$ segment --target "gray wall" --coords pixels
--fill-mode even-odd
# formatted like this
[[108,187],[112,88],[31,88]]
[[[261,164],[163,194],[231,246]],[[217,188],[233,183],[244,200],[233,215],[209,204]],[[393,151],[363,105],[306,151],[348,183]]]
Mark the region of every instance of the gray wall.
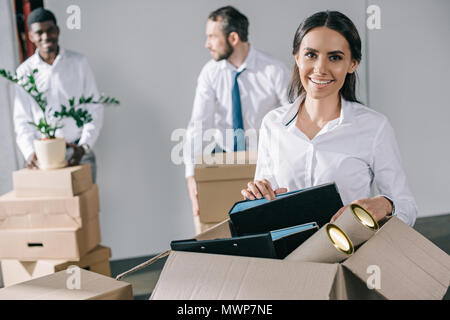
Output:
[[[13,89],[12,84],[2,78],[0,81],[0,195],[12,190],[12,172],[18,168],[18,155],[14,135],[12,134],[13,130],[12,115],[12,104],[11,104]],[[18,50],[16,36],[15,20],[13,14],[12,1],[0,0],[0,37],[1,41],[0,60],[0,69],[15,70],[19,61],[18,56]]]
[[450,212],[449,184],[450,180],[450,145],[449,141],[450,131],[450,104],[447,74],[450,69],[449,55],[450,49],[450,20],[448,16],[450,12],[450,0],[418,1],[399,1],[377,0],[369,2],[378,5],[381,9],[381,29],[368,31],[369,60],[368,69],[368,89],[370,106],[388,116],[395,129],[410,187],[419,207],[419,216],[431,216]]
[[[288,1],[252,0],[243,1],[179,0],[150,1],[146,0],[46,0],[46,6],[57,14],[61,31],[61,42],[64,47],[82,52],[87,55],[95,74],[100,90],[119,98],[123,105],[106,110],[104,127],[95,149],[98,157],[98,182],[100,189],[102,243],[111,247],[114,259],[152,254],[168,248],[170,240],[192,237],[194,230],[184,178],[184,168],[173,164],[170,159],[171,148],[176,144],[169,139],[174,129],[186,127],[191,111],[197,77],[201,68],[211,57],[204,47],[206,18],[209,12],[225,4],[234,5],[249,17],[250,23],[250,42],[257,47],[279,58],[291,68],[293,61],[290,54],[294,32],[301,20],[318,10],[337,9],[346,14],[354,21],[369,52],[363,51],[364,60],[358,71],[360,80],[359,97],[372,107],[388,115],[396,131],[411,187],[419,203],[421,216],[450,212],[450,202],[444,193],[449,176],[444,159],[450,154],[443,143],[448,111],[444,109],[444,95],[437,95],[436,81],[424,78],[419,82],[414,76],[416,68],[422,68],[426,75],[448,69],[449,61],[443,57],[449,44],[433,43],[438,40],[447,39],[449,22],[435,17],[449,11],[446,1],[430,1],[427,7],[423,5],[411,8],[408,1],[397,1],[389,6],[387,1],[377,1],[381,8],[382,30],[367,31],[365,27],[367,2],[358,0],[348,1]],[[81,9],[81,30],[66,29],[67,6],[77,4]],[[433,103],[438,116],[427,118],[418,113],[429,99],[425,94],[415,98],[420,91],[414,87],[420,85],[426,88],[423,92],[434,92]],[[424,14],[429,24],[425,30],[417,23],[410,23],[409,27],[398,25],[397,14],[405,17]],[[412,41],[419,32],[421,42]],[[428,68],[429,62],[440,68]],[[438,52],[432,49],[437,46],[444,51]],[[429,192],[434,185],[438,192]]]

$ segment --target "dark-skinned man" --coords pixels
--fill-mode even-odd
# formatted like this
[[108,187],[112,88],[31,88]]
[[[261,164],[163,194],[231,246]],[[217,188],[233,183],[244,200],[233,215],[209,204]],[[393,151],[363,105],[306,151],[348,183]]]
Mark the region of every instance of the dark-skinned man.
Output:
[[[99,96],[94,76],[85,56],[79,53],[61,48],[59,44],[59,37],[60,31],[53,13],[40,7],[32,11],[28,18],[29,38],[36,48],[36,52],[16,69],[18,77],[29,75],[37,68],[39,72],[34,75],[38,90],[44,93],[49,107],[54,111],[58,111],[62,104],[67,105],[68,100],[72,98]],[[96,181],[96,162],[92,148],[99,135],[103,121],[103,104],[88,104],[84,106],[92,116],[92,122],[85,124],[82,128],[78,128],[74,120],[68,117],[62,120],[63,128],[56,131],[56,136],[63,137],[67,143],[66,159],[69,165],[75,165],[89,163],[92,169],[93,180]],[[17,88],[14,103],[14,123],[18,145],[25,159],[27,168],[38,168],[38,163],[34,149],[33,141],[41,137],[35,128],[27,122],[37,122],[42,116],[42,112],[36,102],[21,88]]]

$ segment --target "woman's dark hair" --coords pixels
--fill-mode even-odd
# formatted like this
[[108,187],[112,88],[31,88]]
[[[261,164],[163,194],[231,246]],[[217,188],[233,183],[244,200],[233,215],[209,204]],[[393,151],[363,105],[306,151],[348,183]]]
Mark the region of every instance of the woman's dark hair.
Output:
[[214,21],[222,20],[222,29],[226,39],[231,32],[237,32],[241,41],[246,42],[248,41],[248,32],[249,22],[246,16],[241,13],[232,6],[226,6],[216,10],[209,14],[208,19]]
[[[351,58],[359,62],[361,61],[361,41],[357,29],[351,20],[343,14],[337,11],[323,11],[314,14],[303,21],[298,28],[295,34],[293,45],[293,50],[292,54],[295,55],[298,53],[302,39],[311,29],[318,27],[326,27],[340,33],[348,42],[351,52]],[[288,95],[289,100],[292,104],[297,97],[305,93],[305,90],[301,82],[298,66],[295,64],[292,74],[292,78],[289,86]],[[356,98],[355,90],[356,84],[356,71],[351,74],[347,73],[344,84],[340,90],[340,93],[346,101],[360,102]]]

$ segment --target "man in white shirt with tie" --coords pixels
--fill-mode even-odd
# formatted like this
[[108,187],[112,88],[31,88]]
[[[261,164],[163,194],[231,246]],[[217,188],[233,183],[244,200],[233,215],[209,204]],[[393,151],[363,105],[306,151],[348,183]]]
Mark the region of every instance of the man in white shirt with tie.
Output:
[[[287,95],[287,90],[289,79],[288,70],[281,62],[267,54],[255,49],[248,41],[248,19],[233,7],[227,6],[218,9],[209,15],[206,28],[206,47],[210,52],[213,58],[203,68],[198,79],[192,115],[187,130],[184,157],[186,168],[185,173],[194,216],[199,214],[196,182],[194,176],[195,158],[205,151],[202,147],[203,143],[203,134],[206,130],[214,128],[218,134],[214,136],[224,137],[216,139],[217,146],[215,150],[223,150],[227,152],[256,149],[257,144],[246,143],[243,132],[250,130],[258,131],[264,116],[270,111],[288,102]],[[225,131],[234,129],[234,141],[227,140]]]
[[[58,44],[59,36],[59,31],[54,14],[46,9],[39,8],[32,11],[28,18],[29,38],[36,48],[36,52],[16,69],[18,78],[31,74],[37,68],[38,72],[34,75],[38,89],[47,99],[48,105],[54,111],[59,111],[62,103],[67,105],[69,99],[92,96],[98,97],[99,95],[93,73],[84,55],[61,48]],[[68,117],[62,120],[63,128],[56,131],[56,136],[64,137],[67,143],[67,151],[66,155],[69,165],[76,165],[82,163],[90,163],[95,183],[96,169],[95,157],[92,148],[99,135],[103,121],[103,104],[86,104],[85,107],[92,116],[92,122],[85,124],[82,128],[78,128],[74,120]],[[37,168],[38,164],[33,144],[34,140],[41,137],[37,130],[27,122],[37,122],[42,116],[42,112],[37,103],[21,88],[17,86],[14,104],[14,122],[18,145],[24,156],[28,168]]]

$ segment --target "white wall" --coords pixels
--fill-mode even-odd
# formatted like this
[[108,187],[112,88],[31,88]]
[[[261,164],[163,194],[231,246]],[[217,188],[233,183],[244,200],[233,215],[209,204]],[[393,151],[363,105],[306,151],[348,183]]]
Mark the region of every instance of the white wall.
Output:
[[369,102],[371,107],[387,115],[395,129],[410,187],[419,206],[419,217],[450,213],[450,160],[450,109],[448,73],[450,69],[449,55],[450,49],[450,20],[448,16],[450,12],[450,0],[418,1],[399,1],[377,0],[369,2],[379,6],[381,10],[381,29],[368,31],[369,58],[368,71]]
[[[0,195],[12,190],[12,172],[18,168],[18,162],[19,160],[15,140],[13,133],[12,112],[12,106],[11,102],[12,94],[12,84],[0,77]],[[4,69],[14,71],[18,63],[18,46],[17,48],[15,21],[13,14],[12,1],[6,0],[0,0],[0,37],[1,41],[0,60],[0,69]]]
[[[446,92],[449,44],[448,40],[450,3],[445,0],[424,1],[350,0],[346,1],[252,0],[241,1],[181,0],[46,0],[46,6],[57,15],[61,29],[61,43],[64,47],[82,52],[87,55],[95,74],[100,90],[119,98],[123,105],[106,110],[104,127],[95,149],[98,162],[98,182],[100,189],[102,243],[111,247],[114,259],[153,254],[168,248],[170,240],[191,237],[194,231],[184,179],[184,167],[171,164],[170,153],[175,143],[169,140],[173,130],[187,126],[191,111],[196,79],[201,68],[210,57],[204,46],[206,18],[209,12],[225,4],[234,5],[249,17],[250,23],[250,42],[257,47],[279,58],[291,67],[293,62],[290,53],[295,30],[302,19],[318,10],[337,9],[348,15],[356,23],[364,44],[363,62],[359,69],[360,86],[359,97],[371,107],[386,114],[394,126],[412,191],[418,202],[421,216],[449,213],[450,209],[447,184],[450,179],[448,138],[450,111]],[[6,99],[5,82],[0,80],[0,131],[1,151],[0,191],[10,191],[10,176],[16,165],[12,140],[5,132],[11,132],[12,128],[5,119],[12,117]],[[13,25],[7,14],[11,1],[0,0],[1,65],[13,70],[16,65],[12,37]],[[382,28],[378,30],[366,30],[366,5],[374,3],[380,6]],[[70,30],[66,27],[67,7],[73,3],[81,7],[81,30]]]

